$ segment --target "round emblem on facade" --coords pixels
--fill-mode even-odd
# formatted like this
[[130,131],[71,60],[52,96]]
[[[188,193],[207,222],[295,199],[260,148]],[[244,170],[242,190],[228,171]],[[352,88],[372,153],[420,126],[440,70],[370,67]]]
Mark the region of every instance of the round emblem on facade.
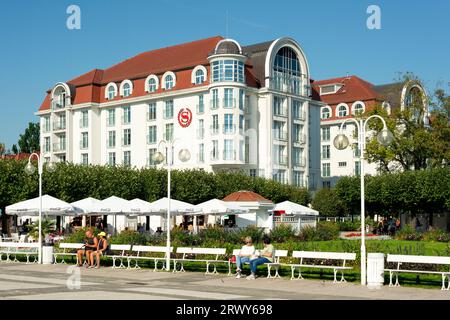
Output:
[[189,126],[191,124],[192,120],[192,113],[190,109],[188,108],[183,108],[179,111],[178,116],[178,121],[180,125],[180,126],[185,128]]

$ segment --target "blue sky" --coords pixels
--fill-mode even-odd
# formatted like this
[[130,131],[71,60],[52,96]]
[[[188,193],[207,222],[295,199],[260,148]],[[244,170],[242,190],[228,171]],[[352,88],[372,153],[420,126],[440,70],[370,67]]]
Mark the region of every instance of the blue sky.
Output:
[[[301,44],[309,60],[312,78],[319,79],[355,74],[375,84],[392,82],[398,72],[412,71],[422,79],[430,91],[438,85],[450,82],[450,1],[444,0],[414,1],[403,0],[389,1],[371,0],[273,1],[217,1],[131,0],[127,1],[109,0],[85,0],[81,1],[49,0],[18,0],[3,3],[0,13],[0,94],[1,98],[0,139],[9,148],[15,143],[30,121],[38,121],[34,113],[40,105],[45,95],[45,91],[57,82],[69,80],[94,68],[106,68],[140,52],[217,35],[229,36],[244,45],[257,43],[285,36],[293,37]],[[81,30],[69,30],[66,26],[67,15],[66,10],[71,3],[81,7]],[[381,30],[370,30],[366,27],[367,7],[373,3],[381,8]]]

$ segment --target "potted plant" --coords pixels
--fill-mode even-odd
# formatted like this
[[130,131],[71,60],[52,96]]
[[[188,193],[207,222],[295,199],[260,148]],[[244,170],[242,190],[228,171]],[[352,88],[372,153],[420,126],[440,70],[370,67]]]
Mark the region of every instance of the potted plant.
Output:
[[[52,246],[54,245],[53,238],[53,232],[55,232],[55,222],[49,219],[44,219],[41,223],[41,233],[42,237],[44,240],[43,245],[46,246]],[[34,239],[38,239],[39,237],[39,222],[37,221],[28,226],[29,235]]]

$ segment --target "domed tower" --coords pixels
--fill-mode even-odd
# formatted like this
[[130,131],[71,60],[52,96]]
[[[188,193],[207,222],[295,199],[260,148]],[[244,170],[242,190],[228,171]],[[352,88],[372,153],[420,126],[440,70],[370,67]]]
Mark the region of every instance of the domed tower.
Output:
[[210,132],[213,142],[211,153],[211,164],[218,170],[221,166],[229,168],[235,165],[241,165],[245,162],[244,155],[244,133],[245,131],[244,108],[246,93],[245,65],[247,57],[243,52],[241,45],[236,41],[232,39],[224,39],[218,42],[214,50],[208,57],[210,64],[210,102],[209,107],[211,116],[210,121]]

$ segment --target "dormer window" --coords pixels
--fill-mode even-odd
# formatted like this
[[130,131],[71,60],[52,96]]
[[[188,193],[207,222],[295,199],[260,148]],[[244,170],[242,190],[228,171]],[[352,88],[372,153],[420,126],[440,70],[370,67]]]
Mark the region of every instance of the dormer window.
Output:
[[363,102],[357,101],[352,106],[352,113],[357,116],[363,114],[365,111],[365,106]]
[[155,92],[157,88],[156,84],[156,80],[153,78],[151,78],[148,83],[148,91],[151,92]]
[[195,84],[200,84],[204,82],[205,80],[205,76],[203,70],[199,69],[198,69],[195,74]]
[[329,84],[331,85],[326,85],[320,86],[320,95],[334,94],[341,89],[343,85],[341,84]]
[[125,83],[123,87],[123,97],[127,97],[130,96],[131,92],[131,86],[127,83]]
[[175,75],[173,72],[166,72],[163,76],[163,82],[164,86],[162,87],[166,90],[169,90],[173,88],[176,84],[176,80]]
[[66,107],[66,106],[70,104],[70,90],[67,84],[63,83],[59,83],[53,88],[52,93],[52,109],[62,109]]
[[121,85],[120,89],[120,93],[122,97],[127,97],[131,95],[133,91],[133,86],[131,81],[129,80],[124,80]]
[[331,108],[327,106],[321,109],[321,119],[329,119],[331,116]]
[[159,80],[157,76],[153,74],[149,76],[148,76],[145,82],[145,91],[150,93],[155,92],[156,92],[159,86]]
[[348,106],[345,104],[341,104],[337,106],[338,117],[344,117],[348,116]]
[[117,95],[118,91],[118,87],[117,86],[113,81],[106,86],[105,93],[105,98],[109,100],[110,100],[114,99]]

